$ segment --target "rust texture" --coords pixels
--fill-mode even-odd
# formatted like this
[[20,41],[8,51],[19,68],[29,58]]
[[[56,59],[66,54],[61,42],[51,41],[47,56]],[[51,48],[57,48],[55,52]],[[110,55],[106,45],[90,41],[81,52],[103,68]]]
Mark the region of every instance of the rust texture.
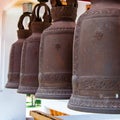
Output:
[[120,51],[120,1],[118,0],[92,0],[92,5],[91,9],[84,13],[78,20],[74,38],[74,46],[73,51],[74,49],[73,57],[74,55],[73,68],[73,74],[72,78],[73,92],[69,102],[68,107],[75,110],[87,112],[109,113],[114,113],[119,114],[120,112]]
[[[24,29],[23,22],[24,18],[28,16],[30,18],[30,22],[31,22],[31,17],[30,13],[26,12],[24,13],[20,16],[20,18],[18,22],[18,26],[19,30],[17,30],[17,32],[18,40],[14,43],[12,45],[10,53],[9,66],[8,79],[7,83],[5,87],[8,88],[10,88],[17,89],[19,85],[20,73],[21,56],[21,54],[23,43],[27,37],[29,37],[31,35],[31,31],[29,27],[29,29]],[[30,23],[28,24],[30,25]]]
[[[41,39],[41,34],[43,31],[45,29],[50,26],[51,22],[51,16],[49,7],[44,3],[40,3],[35,6],[33,11],[32,14],[32,24],[31,22],[32,35],[28,38],[26,40],[23,45],[21,61],[21,65],[20,78],[20,84],[18,90],[19,93],[28,94],[35,94],[36,91],[38,87],[38,78],[39,54],[39,47]],[[43,20],[39,15],[41,8],[42,7],[46,8],[45,9],[45,12],[43,16]]]
[[[77,10],[77,4],[75,0],[76,5],[74,6],[71,5],[67,6],[61,6],[62,2],[59,7],[60,0],[57,1],[53,0],[55,1],[51,1],[53,7],[52,8],[51,12],[53,20],[53,24],[43,32],[41,40],[40,48],[39,61],[39,87],[36,94],[35,93],[36,97],[42,98],[53,99],[69,99],[72,91],[72,84],[71,80],[72,76],[72,53],[73,39],[75,24],[74,20],[75,21]],[[73,4],[73,3],[74,2],[70,3]],[[56,5],[57,3],[57,7]]]

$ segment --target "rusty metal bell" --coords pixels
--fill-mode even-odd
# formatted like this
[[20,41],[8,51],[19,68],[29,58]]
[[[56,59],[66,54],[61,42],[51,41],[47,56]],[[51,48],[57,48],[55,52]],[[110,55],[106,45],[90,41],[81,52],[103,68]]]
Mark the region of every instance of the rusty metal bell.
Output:
[[73,68],[73,78],[72,76],[73,93],[70,99],[68,106],[70,109],[87,112],[108,113],[113,113],[120,114],[120,0],[91,0],[92,2],[92,6],[90,10],[89,10],[81,16],[80,17],[77,23],[74,40],[74,50],[73,57],[74,55]]
[[62,5],[62,2],[59,0],[51,0],[52,8],[51,12],[53,20],[53,24],[42,33],[41,43],[40,45],[39,64],[39,86],[35,96],[39,98],[56,99],[69,99],[72,91],[71,79],[72,77],[72,51],[73,39],[75,24],[76,15],[77,11],[77,1],[65,3],[69,5]]
[[9,66],[8,79],[7,83],[5,87],[8,88],[10,88],[17,89],[19,84],[20,74],[20,70],[21,58],[21,54],[23,43],[27,37],[29,37],[31,34],[31,30],[29,29],[24,29],[23,22],[23,21],[25,17],[29,17],[30,19],[30,23],[31,21],[31,16],[29,12],[24,12],[26,13],[23,13],[20,17],[18,24],[18,26],[19,30],[17,31],[18,39],[15,43],[12,44],[10,55]]
[[[21,61],[20,79],[20,85],[19,83],[18,93],[29,94],[35,94],[36,91],[38,87],[38,75],[39,53],[39,48],[41,36],[41,34],[45,28],[46,29],[49,25],[50,27],[51,21],[51,16],[49,7],[44,3],[40,2],[42,3],[36,5],[32,13],[32,24],[31,22],[32,35],[28,38],[26,40],[23,45]],[[45,12],[43,16],[43,21],[42,19],[39,15],[40,13],[41,7],[43,7],[45,8]]]

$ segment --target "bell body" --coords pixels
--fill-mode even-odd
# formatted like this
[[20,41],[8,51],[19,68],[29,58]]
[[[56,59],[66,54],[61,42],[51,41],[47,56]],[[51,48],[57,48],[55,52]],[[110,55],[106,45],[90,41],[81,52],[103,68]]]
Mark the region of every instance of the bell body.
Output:
[[13,44],[12,45],[10,54],[9,65],[8,80],[8,81],[5,87],[8,88],[10,88],[17,89],[19,84],[20,74],[20,70],[21,58],[21,54],[23,43],[26,38],[30,36],[31,33],[30,30],[23,30],[21,29],[17,31],[18,35],[18,40]]
[[118,0],[93,0],[92,8],[82,15],[79,19],[77,23],[76,32],[75,30],[74,49],[73,57],[74,55],[73,68],[73,74],[72,81],[73,89],[73,93],[70,99],[68,106],[69,108],[80,111],[92,112],[105,113],[120,113],[120,1]]
[[[65,15],[67,14],[60,13],[60,11],[62,11],[60,7],[55,7],[57,8],[52,9],[52,14],[53,20],[55,20],[51,26],[44,31],[42,35],[40,48],[39,63],[39,86],[36,94],[34,95],[39,98],[56,99],[69,99],[72,91],[72,86],[71,82],[72,74],[72,52],[73,38],[75,25],[74,20],[72,22],[70,18],[69,20],[70,12],[69,14],[67,10],[68,15],[67,17]],[[76,13],[76,9],[74,8],[72,12]],[[63,14],[64,16],[62,17],[66,17],[66,18],[63,18],[63,20],[60,19]],[[76,14],[74,14],[72,18],[75,19]],[[69,7],[68,11],[70,9]],[[67,20],[69,21],[64,21]]]
[[35,93],[38,87],[38,70],[39,54],[39,49],[41,34],[43,30],[43,25],[44,27],[46,26],[45,23],[39,22],[32,22],[31,26],[32,30],[32,35],[26,39],[26,40],[23,45],[21,60],[21,64],[20,77],[20,84],[18,90],[19,94],[20,93],[36,94]]

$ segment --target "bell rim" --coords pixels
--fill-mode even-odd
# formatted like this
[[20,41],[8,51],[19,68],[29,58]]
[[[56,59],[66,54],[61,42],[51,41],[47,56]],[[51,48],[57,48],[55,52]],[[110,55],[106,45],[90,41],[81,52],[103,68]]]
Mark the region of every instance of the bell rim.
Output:
[[69,103],[67,107],[69,108],[69,109],[81,112],[95,113],[106,114],[120,114],[120,108],[118,109],[114,109],[106,108],[108,109],[96,108],[87,108],[89,107],[83,108],[78,108],[70,104]]
[[5,86],[5,88],[16,89],[18,88],[19,84],[20,83],[15,82],[17,83],[13,82],[10,82],[10,80]]
[[[113,99],[114,101],[114,105],[116,105],[117,107],[113,107],[113,104],[109,104],[108,106],[108,102],[107,104],[106,99],[102,99],[103,101],[107,106],[108,107],[101,107],[96,103],[95,103],[95,99],[97,101],[97,99],[96,99],[89,98],[90,102],[88,101],[87,104],[91,104],[91,105],[91,106],[87,106],[86,104],[86,107],[82,101],[83,101],[83,100],[79,98],[79,100],[76,99],[75,96],[72,95],[69,101],[67,106],[68,108],[73,110],[82,112],[95,113],[99,113],[104,114],[102,113],[107,114],[120,114],[120,106],[118,108],[118,103],[120,104],[120,99],[114,99],[116,98],[112,99],[114,98],[110,99],[108,97],[107,101],[108,99],[109,103],[113,103]],[[96,104],[96,108],[95,106],[92,106],[92,102],[93,103]],[[82,105],[81,106],[79,105],[81,102]],[[100,102],[98,101],[100,104],[101,102],[100,100]],[[88,100],[88,98],[86,99]]]
[[37,90],[38,87],[33,87],[23,86],[19,86],[17,92],[17,93],[26,94],[35,94]]
[[72,91],[71,89],[60,89],[46,88],[39,88],[36,93],[35,96],[36,98],[40,98],[51,99],[70,99],[70,98]]

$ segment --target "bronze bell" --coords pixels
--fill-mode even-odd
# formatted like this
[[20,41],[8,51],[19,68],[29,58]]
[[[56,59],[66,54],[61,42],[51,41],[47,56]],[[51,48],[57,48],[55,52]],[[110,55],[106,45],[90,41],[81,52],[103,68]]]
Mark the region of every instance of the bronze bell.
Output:
[[[23,43],[26,38],[31,35],[31,30],[29,29],[24,29],[23,22],[24,18],[28,16],[30,18],[30,22],[31,22],[31,16],[29,12],[24,12],[26,13],[23,13],[20,17],[18,24],[18,26],[19,30],[17,31],[18,39],[14,44],[12,44],[10,56],[9,66],[8,81],[5,87],[8,88],[10,88],[17,89],[19,84],[20,74],[20,68],[21,58],[21,54]],[[29,23],[29,28],[30,26],[30,25]]]
[[113,113],[120,114],[120,0],[90,0],[92,1],[92,5],[91,9],[86,12],[81,16],[80,17],[77,23],[74,40],[74,50],[73,57],[74,55],[73,68],[73,75],[72,80],[73,84],[73,93],[71,97],[69,102],[68,107],[74,110],[89,112],[102,113]]
[[[32,22],[31,24],[32,34],[29,38],[28,37],[24,43],[22,51],[21,65],[20,78],[20,84],[18,90],[19,93],[31,94],[35,94],[36,91],[38,87],[38,72],[39,56],[39,48],[41,36],[41,34],[45,28],[46,29],[49,25],[50,27],[51,21],[51,16],[49,7],[44,3],[40,2],[42,3],[36,5],[32,13]],[[43,21],[42,19],[39,15],[40,13],[41,7],[43,7],[45,8],[45,12],[43,16]]]
[[71,77],[72,79],[72,54],[73,36],[74,32],[76,15],[77,11],[77,0],[73,0],[75,1],[73,2],[64,3],[69,5],[62,5],[62,2],[59,0],[51,0],[52,6],[52,8],[51,13],[52,11],[53,24],[43,32],[41,40],[40,48],[39,61],[39,87],[35,96],[39,98],[56,99],[69,99],[72,91]]

